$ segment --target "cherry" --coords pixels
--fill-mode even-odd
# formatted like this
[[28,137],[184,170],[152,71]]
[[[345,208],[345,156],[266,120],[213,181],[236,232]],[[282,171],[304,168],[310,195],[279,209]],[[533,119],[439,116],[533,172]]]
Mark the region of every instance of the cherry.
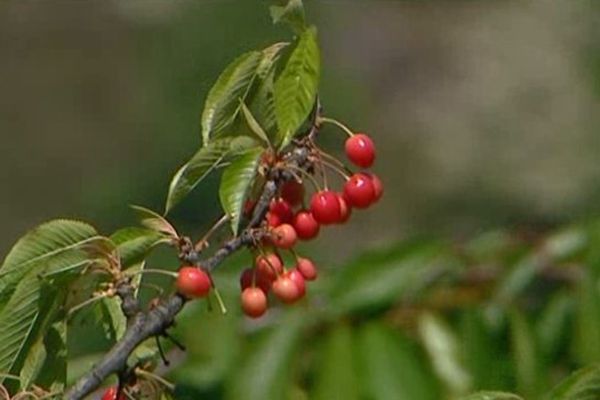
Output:
[[308,240],[313,238],[317,236],[320,230],[320,226],[310,211],[302,210],[294,216],[293,226],[296,231],[298,237],[303,240]]
[[202,269],[192,266],[185,266],[180,269],[178,275],[176,284],[178,292],[188,298],[198,298],[207,296],[212,286],[210,276]]
[[265,256],[261,255],[258,256],[255,261],[256,269],[259,276],[265,277],[272,281],[276,279],[279,274],[283,273],[283,263],[281,259],[278,255],[274,253],[270,253]]
[[337,196],[340,207],[340,217],[338,221],[338,223],[343,223],[347,222],[351,215],[352,210],[348,202],[344,193],[338,193]]
[[268,276],[262,273],[259,273],[256,269],[252,268],[246,268],[242,273],[240,277],[240,285],[242,290],[251,287],[257,287],[262,290],[265,294],[269,292],[271,285],[272,279]]
[[241,304],[244,314],[252,318],[257,318],[261,316],[266,312],[267,308],[267,299],[266,295],[260,288],[252,287],[247,287],[241,294]]
[[361,208],[366,208],[375,200],[375,192],[372,181],[366,174],[356,173],[346,183],[344,187],[344,193],[349,204],[354,207]]
[[283,274],[274,281],[273,286],[273,292],[283,303],[290,304],[301,298],[299,286],[292,280],[288,274]]
[[296,180],[291,180],[284,183],[281,188],[281,197],[291,205],[292,207],[301,204],[304,197],[304,186]]
[[298,299],[304,296],[306,291],[305,279],[299,270],[298,270],[294,268],[287,273],[288,277],[295,283],[297,287],[299,292],[298,297]]
[[345,148],[346,154],[349,160],[356,165],[363,168],[369,168],[373,163],[375,159],[375,147],[373,142],[369,136],[363,133],[357,133],[345,141]]
[[[115,386],[113,386],[109,388],[102,394],[101,400],[117,400],[117,394],[118,388]],[[123,393],[121,393],[118,398],[118,400],[126,400],[126,395]]]
[[370,174],[366,174],[371,180],[374,190],[374,198],[373,202],[376,202],[382,197],[384,190],[382,181],[380,180],[378,176],[372,173],[368,173]]
[[310,207],[311,212],[316,221],[325,225],[334,223],[339,221],[341,213],[340,210],[340,205],[337,196],[334,192],[327,190],[316,192],[312,197]]
[[249,217],[251,216],[254,210],[255,204],[256,206],[256,201],[249,199],[247,199],[244,204],[243,212],[244,216]]
[[269,209],[270,212],[276,215],[280,218],[281,223],[290,223],[293,217],[293,213],[291,205],[285,200],[281,198],[277,199],[273,199],[270,204]]
[[265,218],[267,222],[268,226],[273,227],[273,228],[278,226],[282,224],[281,218],[280,218],[278,214],[277,214],[270,211],[268,213],[267,211]]
[[294,228],[290,225],[286,223],[279,226],[271,230],[271,241],[276,247],[284,249],[290,249],[296,244],[297,240],[297,234]]
[[296,266],[296,270],[298,270],[305,280],[312,281],[317,278],[317,270],[314,264],[310,259],[306,258],[298,257]]

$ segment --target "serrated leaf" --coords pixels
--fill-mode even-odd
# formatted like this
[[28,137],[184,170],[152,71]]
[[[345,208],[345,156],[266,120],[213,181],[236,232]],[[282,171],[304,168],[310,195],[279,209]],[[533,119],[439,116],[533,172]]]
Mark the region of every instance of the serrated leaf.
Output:
[[230,138],[223,138],[211,142],[199,149],[197,153],[183,166],[182,166],[174,176],[170,184],[165,209],[165,214],[171,211],[173,207],[182,200],[205,178],[219,165],[232,150],[232,142]]
[[253,183],[256,177],[259,164],[264,149],[260,147],[256,147],[247,150],[236,159],[224,170],[221,180],[219,192],[220,200],[223,208],[230,220],[231,227],[234,235],[237,235],[239,224],[243,209],[244,202]]
[[257,51],[251,51],[242,55],[237,58],[225,68],[208,94],[202,114],[202,131],[203,145],[205,146],[210,143],[211,139],[215,137],[234,121],[239,109],[239,103],[240,99],[245,100],[255,79],[262,56],[261,52]]
[[278,125],[280,132],[278,143],[280,148],[285,147],[293,138],[302,124],[308,117],[315,103],[318,88],[320,73],[320,54],[318,45],[316,28],[312,27],[301,34],[293,51],[275,84],[275,107]]
[[558,384],[545,398],[547,400],[597,400],[600,393],[600,365],[596,364],[577,371],[565,380]]
[[147,208],[140,206],[134,205],[129,206],[135,211],[138,216],[142,225],[147,228],[164,234],[174,239],[178,238],[178,234],[176,230],[166,218],[155,212]]
[[301,0],[289,0],[285,6],[270,6],[270,12],[274,24],[283,23],[287,23],[296,32],[301,32],[306,29],[305,14],[302,2]]
[[252,114],[252,113],[244,103],[240,102],[241,109],[244,116],[246,122],[251,131],[266,147],[270,146],[270,141],[267,135],[263,129]]
[[521,397],[511,393],[492,391],[481,391],[483,392],[478,392],[465,397],[461,398],[461,400],[523,400]]
[[134,227],[119,229],[110,238],[117,247],[117,250],[120,257],[122,268],[127,268],[142,261],[154,247],[162,243],[167,243],[171,240],[161,233],[154,230]]
[[274,78],[275,72],[273,69],[264,79],[259,86],[251,104],[251,108],[257,121],[261,124],[269,139],[269,141],[273,143],[277,141],[279,136],[275,106],[275,91]]

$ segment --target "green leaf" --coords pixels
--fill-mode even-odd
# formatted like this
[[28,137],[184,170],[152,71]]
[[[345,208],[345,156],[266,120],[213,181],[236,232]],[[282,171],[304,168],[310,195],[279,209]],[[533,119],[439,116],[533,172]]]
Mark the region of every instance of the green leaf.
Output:
[[256,147],[247,150],[236,159],[224,170],[221,181],[219,193],[222,206],[225,212],[229,217],[233,234],[237,235],[239,223],[241,218],[244,202],[253,183],[256,177],[259,164],[264,149],[260,147]]
[[536,337],[539,346],[545,357],[552,358],[561,350],[561,345],[566,338],[570,329],[570,325],[574,311],[575,302],[570,293],[566,292],[559,292],[553,295],[553,296],[545,307],[535,325]]
[[[173,177],[169,187],[165,210],[165,214],[171,211],[173,207],[186,197],[191,191],[219,165],[231,151],[232,142],[230,138],[225,138],[211,141],[203,147],[183,166],[178,171]],[[235,104],[239,104],[237,99]]]
[[[396,400],[436,400],[442,398],[438,385],[432,373],[426,365],[426,361],[420,354],[416,346],[397,332],[379,323],[371,323],[359,330],[357,339],[361,370],[359,375],[363,393],[360,399]],[[352,351],[349,347],[346,351]]]
[[514,394],[504,392],[490,391],[481,391],[483,392],[478,392],[465,397],[461,398],[461,400],[523,400],[521,397]]
[[568,378],[557,385],[545,398],[547,400],[597,400],[600,392],[600,365],[596,364],[577,371]]
[[419,321],[419,332],[430,359],[433,367],[438,377],[454,395],[463,395],[471,389],[472,385],[472,378],[464,366],[464,361],[461,359],[460,346],[456,336],[449,326],[438,316],[428,313],[424,313]]
[[233,122],[239,110],[239,103],[240,99],[245,101],[252,85],[257,74],[257,69],[261,61],[262,53],[258,51],[251,51],[240,56],[225,68],[208,94],[205,104],[201,119],[202,123],[202,130],[203,146],[208,145],[213,137],[217,136]]
[[333,327],[328,334],[325,340],[324,347],[320,361],[317,367],[317,381],[314,393],[311,394],[311,399],[322,400],[328,400],[337,398],[347,400],[359,399],[359,394],[357,382],[358,374],[357,376],[356,365],[353,352],[354,346],[351,328],[344,324],[340,324]]
[[301,34],[295,47],[278,79],[275,84],[275,107],[280,136],[278,142],[280,148],[285,147],[293,138],[302,124],[308,117],[315,103],[318,88],[320,73],[320,54],[317,39],[316,29],[312,27]]
[[302,2],[301,0],[289,0],[285,6],[271,6],[270,9],[271,16],[275,24],[282,23],[287,23],[294,31],[299,33],[306,29],[305,14]]
[[513,364],[517,379],[517,384],[519,392],[529,397],[535,397],[539,392],[544,367],[539,356],[534,334],[529,322],[523,313],[515,309],[510,314],[512,354],[514,358]]
[[154,247],[162,243],[167,243],[171,240],[155,230],[133,227],[121,229],[115,232],[110,238],[115,244],[121,261],[122,268],[127,268],[142,261]]
[[255,135],[258,139],[262,141],[266,147],[270,146],[270,141],[267,135],[263,129],[254,117],[251,112],[243,102],[241,102],[241,108],[247,124],[250,129]]
[[115,296],[108,298],[104,298],[99,302],[103,317],[103,323],[107,323],[110,331],[110,337],[115,342],[121,339],[126,330],[127,324],[127,320],[121,309],[121,299]]

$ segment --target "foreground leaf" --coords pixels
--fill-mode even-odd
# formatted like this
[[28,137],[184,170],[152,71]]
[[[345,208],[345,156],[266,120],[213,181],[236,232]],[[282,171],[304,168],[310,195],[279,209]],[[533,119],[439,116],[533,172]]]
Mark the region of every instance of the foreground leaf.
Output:
[[475,393],[466,397],[461,398],[461,400],[523,400],[522,398],[514,394],[504,392],[488,391],[484,391]]
[[229,218],[233,234],[237,235],[239,224],[241,217],[244,203],[255,179],[262,154],[264,149],[260,147],[256,147],[247,150],[236,159],[224,170],[221,180],[219,192],[222,207]]
[[548,395],[545,399],[548,400],[597,400],[600,393],[600,365],[597,364],[583,369],[576,372],[555,387]]
[[169,238],[162,234],[154,230],[134,227],[120,229],[109,238],[115,243],[121,262],[121,268],[127,268],[142,261],[154,247],[162,243],[169,243]]

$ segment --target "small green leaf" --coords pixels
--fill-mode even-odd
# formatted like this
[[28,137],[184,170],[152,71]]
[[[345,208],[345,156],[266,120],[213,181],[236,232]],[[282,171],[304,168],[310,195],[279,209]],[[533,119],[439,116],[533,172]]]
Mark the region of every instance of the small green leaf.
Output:
[[270,146],[270,142],[268,136],[260,125],[254,117],[251,112],[241,100],[241,109],[249,128],[256,136],[260,140],[261,140],[266,147]]
[[536,397],[539,392],[544,367],[539,356],[534,334],[529,322],[521,311],[515,309],[510,313],[512,354],[514,358],[513,362],[514,370],[516,374],[518,391],[528,397]]
[[597,400],[600,392],[600,364],[596,364],[577,371],[565,380],[558,384],[545,398],[547,400]]
[[231,163],[224,171],[221,180],[219,192],[221,203],[224,210],[229,217],[233,234],[237,235],[239,223],[241,218],[244,202],[255,180],[262,153],[264,149],[260,147],[256,147],[247,150]]
[[306,29],[305,14],[302,2],[301,0],[289,0],[286,6],[271,6],[270,9],[271,16],[275,24],[282,23],[286,23],[290,25],[294,31],[299,33]]
[[275,107],[278,125],[280,130],[280,136],[278,142],[280,148],[285,147],[293,138],[302,124],[308,117],[315,104],[320,74],[320,54],[318,45],[316,28],[312,27],[301,34],[293,51],[275,84]]
[[483,392],[478,392],[465,397],[461,398],[461,400],[523,400],[521,397],[514,394],[504,392],[490,391],[481,391]]
[[261,61],[262,53],[258,51],[251,51],[240,56],[225,68],[208,94],[202,115],[202,130],[203,146],[208,145],[212,139],[220,133],[233,122],[239,109],[239,103],[240,99],[245,100],[257,74],[257,69]]
[[122,268],[127,268],[142,261],[154,247],[162,243],[168,243],[170,239],[159,232],[154,230],[134,227],[120,229],[109,238],[115,243],[121,262]]
[[121,300],[115,296],[116,297],[105,298],[100,301],[100,306],[103,317],[103,322],[108,324],[110,331],[110,335],[112,340],[116,341],[120,340],[126,331],[127,323],[126,318],[121,309]]

